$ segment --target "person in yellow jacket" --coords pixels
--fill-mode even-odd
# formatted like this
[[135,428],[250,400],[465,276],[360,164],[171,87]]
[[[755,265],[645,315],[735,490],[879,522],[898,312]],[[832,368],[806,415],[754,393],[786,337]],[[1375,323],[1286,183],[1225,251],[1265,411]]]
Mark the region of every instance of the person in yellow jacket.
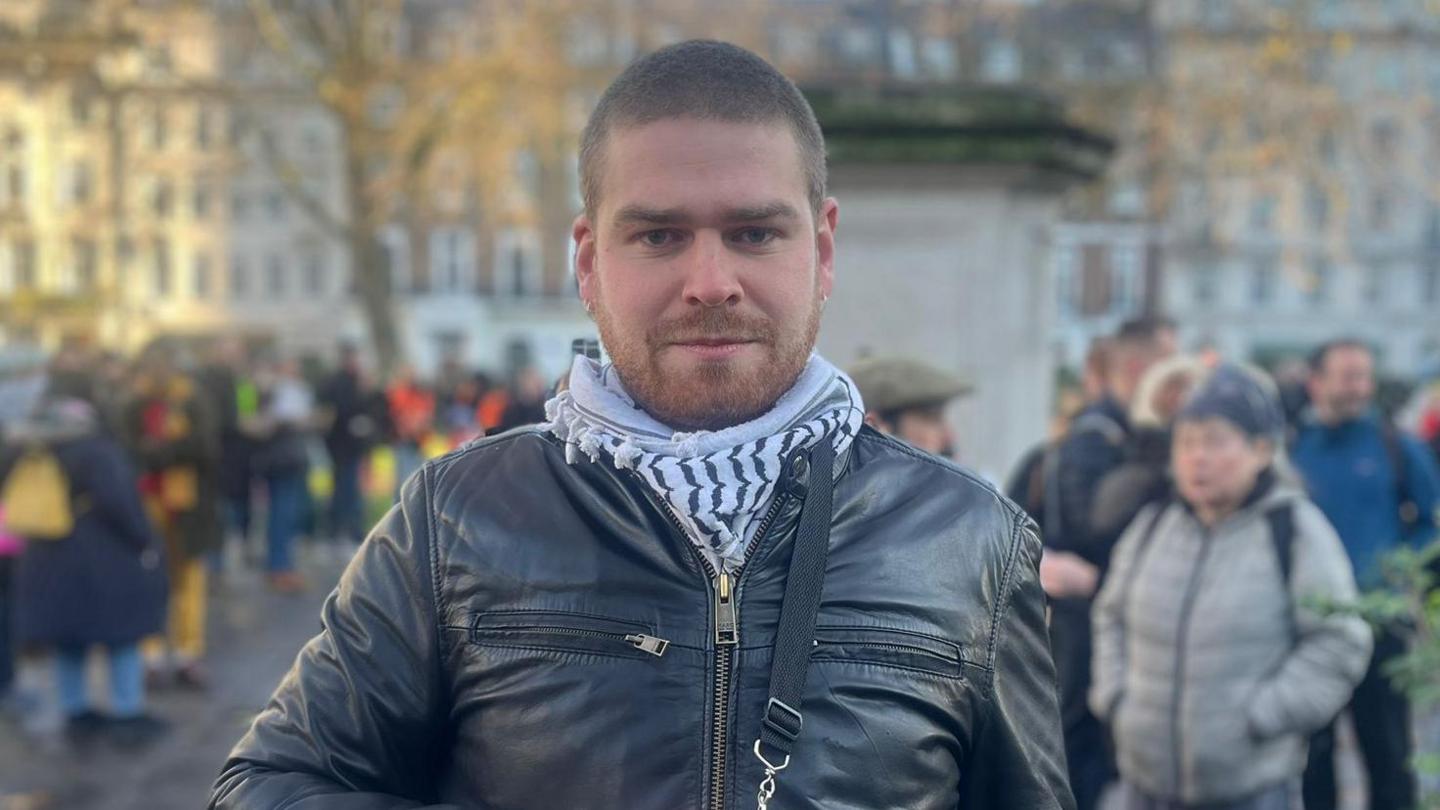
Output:
[[171,590],[166,636],[149,640],[145,646],[147,670],[152,685],[166,685],[171,675],[178,686],[201,689],[209,684],[203,665],[207,587],[206,555],[218,546],[221,536],[218,483],[219,437],[211,405],[190,377],[178,371],[169,347],[152,346],[142,357],[134,395],[124,412],[125,431],[142,473],[141,488],[149,515],[163,537]]

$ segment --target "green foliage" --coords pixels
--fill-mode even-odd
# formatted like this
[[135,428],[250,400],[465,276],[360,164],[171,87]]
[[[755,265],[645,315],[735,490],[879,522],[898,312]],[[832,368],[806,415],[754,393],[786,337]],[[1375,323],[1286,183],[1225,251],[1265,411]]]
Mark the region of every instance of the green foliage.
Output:
[[[1408,646],[1407,652],[1389,663],[1384,671],[1392,683],[1410,698],[1415,714],[1422,717],[1440,710],[1440,588],[1440,539],[1418,549],[1405,545],[1388,554],[1381,562],[1386,586],[1366,593],[1353,603],[1316,602],[1315,606],[1323,612],[1358,614],[1377,627],[1385,627],[1405,638]],[[1426,749],[1436,741],[1423,739],[1414,761],[1417,771],[1423,774],[1440,775],[1440,751]],[[1422,799],[1422,807],[1440,810],[1440,795],[1433,794]]]

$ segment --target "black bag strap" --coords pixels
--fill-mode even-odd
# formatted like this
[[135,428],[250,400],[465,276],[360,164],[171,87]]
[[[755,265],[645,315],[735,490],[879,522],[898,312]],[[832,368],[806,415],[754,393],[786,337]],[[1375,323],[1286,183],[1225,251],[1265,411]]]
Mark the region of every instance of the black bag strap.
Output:
[[1397,506],[1402,527],[1407,534],[1415,531],[1420,519],[1420,509],[1411,493],[1409,465],[1399,432],[1389,420],[1385,419],[1381,424],[1382,439],[1392,471],[1397,495]]
[[772,658],[769,695],[760,734],[753,751],[767,769],[760,789],[760,808],[773,793],[775,775],[789,764],[791,751],[804,726],[800,707],[809,663],[814,644],[814,632],[825,572],[833,510],[833,496],[835,451],[830,438],[826,435],[810,453],[810,474],[808,490],[801,509],[797,534],[788,571]]
[[1271,508],[1265,514],[1269,529],[1272,544],[1282,580],[1288,591],[1290,585],[1293,566],[1293,548],[1294,532],[1293,509],[1290,503],[1284,503]]

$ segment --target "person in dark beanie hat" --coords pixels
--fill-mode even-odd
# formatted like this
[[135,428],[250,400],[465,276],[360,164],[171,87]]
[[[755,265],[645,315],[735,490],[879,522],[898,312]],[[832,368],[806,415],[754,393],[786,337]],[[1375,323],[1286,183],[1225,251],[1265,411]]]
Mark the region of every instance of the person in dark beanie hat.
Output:
[[1307,738],[1342,709],[1365,670],[1372,642],[1368,627],[1358,616],[1324,615],[1312,607],[1317,599],[1347,601],[1357,593],[1350,565],[1334,529],[1303,492],[1274,473],[1274,460],[1284,417],[1269,380],[1233,364],[1219,367],[1179,412],[1171,455],[1178,498],[1143,510],[1122,537],[1093,614],[1096,637],[1090,707],[1111,729],[1116,746],[1124,810],[1268,810],[1297,806]]
[[1207,381],[1183,407],[1178,417],[1179,422],[1202,422],[1208,419],[1222,419],[1252,439],[1275,442],[1283,431],[1285,423],[1283,411],[1269,382],[1255,373],[1233,364],[1219,366]]

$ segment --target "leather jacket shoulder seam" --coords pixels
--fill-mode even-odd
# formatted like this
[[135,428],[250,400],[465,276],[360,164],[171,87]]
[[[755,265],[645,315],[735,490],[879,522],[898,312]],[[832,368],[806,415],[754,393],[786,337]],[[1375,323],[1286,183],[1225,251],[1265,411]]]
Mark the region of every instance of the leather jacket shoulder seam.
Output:
[[922,452],[891,437],[867,427],[857,433],[856,441],[863,440],[879,444],[958,477],[980,488],[992,496],[1010,516],[1012,524],[1019,518],[1023,518],[1023,511],[988,482],[961,466]]
[[426,530],[425,550],[426,556],[426,565],[429,569],[431,594],[430,599],[432,614],[431,618],[436,644],[436,662],[433,675],[437,689],[437,694],[443,693],[444,679],[443,667],[439,663],[445,655],[445,636],[440,616],[449,615],[441,603],[441,579],[438,561],[438,545],[436,533],[432,481],[433,471],[427,467],[422,467],[421,471]]
[[1010,603],[1014,573],[1017,563],[1024,532],[1023,523],[1011,520],[1011,540],[1006,557],[997,598],[991,614],[991,625],[987,644],[985,672],[987,676],[986,693],[992,692],[995,675],[995,661],[1001,622]]

